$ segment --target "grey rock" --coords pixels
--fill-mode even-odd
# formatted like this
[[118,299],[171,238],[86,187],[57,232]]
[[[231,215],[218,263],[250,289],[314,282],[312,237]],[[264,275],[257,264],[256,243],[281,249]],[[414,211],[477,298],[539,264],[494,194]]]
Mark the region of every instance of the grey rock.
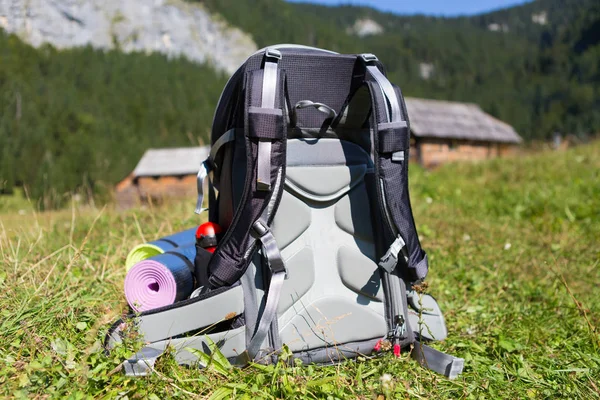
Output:
[[218,16],[211,15],[202,5],[189,3],[179,0],[0,0],[0,27],[36,47],[48,43],[60,49],[90,45],[101,50],[117,48],[125,52],[157,52],[172,57],[184,56],[190,60],[202,63],[209,63],[218,69],[230,74],[249,56],[258,48],[249,35],[236,28],[230,27]]

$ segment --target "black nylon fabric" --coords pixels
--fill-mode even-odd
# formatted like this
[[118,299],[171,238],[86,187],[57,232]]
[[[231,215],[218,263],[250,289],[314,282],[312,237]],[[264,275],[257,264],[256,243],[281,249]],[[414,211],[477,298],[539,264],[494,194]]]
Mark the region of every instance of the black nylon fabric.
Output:
[[[209,277],[209,287],[214,288],[232,285],[239,280],[246,270],[256,245],[256,239],[251,236],[252,225],[261,215],[269,203],[272,195],[280,199],[284,187],[280,184],[278,192],[256,190],[257,172],[258,138],[245,134],[247,173],[245,181],[243,194],[232,223],[227,232],[219,244],[208,265]],[[271,187],[275,188],[279,172],[285,164],[287,127],[283,123],[283,116],[286,112],[285,105],[285,72],[278,68],[278,80],[275,106],[282,111],[279,125],[269,125],[265,123],[261,124],[262,129],[273,131],[280,128],[281,133],[263,134],[270,137],[278,137],[282,138],[272,140],[271,153]],[[250,107],[261,104],[263,70],[246,72],[245,96],[247,107],[244,120],[245,132],[250,132],[251,117],[249,111]],[[274,215],[278,205],[278,200],[273,211]],[[267,117],[274,114],[265,114]]]
[[196,242],[196,256],[194,261],[195,271],[195,275],[197,287],[208,287],[208,264],[213,254],[208,251],[202,246]]
[[[286,70],[286,78],[289,83],[288,94],[290,106],[294,107],[297,102],[303,100],[310,100],[314,102],[324,103],[339,113],[350,91],[352,80],[352,73],[356,59],[356,55],[346,55],[332,54],[303,49],[291,49],[281,48],[282,58],[279,62],[279,68]],[[309,106],[309,108],[297,110],[297,126],[304,128],[321,128],[327,116],[323,113]],[[249,58],[246,64],[246,70],[252,70],[260,68],[262,64],[263,54],[258,54]]]
[[[379,153],[393,153],[399,151],[409,151],[409,133],[408,126],[397,126],[400,124],[379,124]],[[384,129],[380,128],[384,127]]]
[[281,109],[267,109],[254,107],[250,107],[248,114],[248,136],[255,138],[273,139],[282,140],[284,135],[283,114]]

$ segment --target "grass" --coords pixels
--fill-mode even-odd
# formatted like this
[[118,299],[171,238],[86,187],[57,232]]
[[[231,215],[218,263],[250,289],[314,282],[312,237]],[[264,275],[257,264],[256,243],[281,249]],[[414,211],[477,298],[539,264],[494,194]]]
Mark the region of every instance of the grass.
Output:
[[441,302],[450,332],[449,338],[435,347],[466,359],[465,373],[454,382],[429,372],[404,355],[399,360],[388,355],[374,360],[361,359],[335,366],[255,366],[240,370],[217,364],[208,370],[180,368],[169,356],[159,360],[155,374],[147,378],[129,379],[119,371],[119,364],[136,344],[128,342],[109,357],[102,352],[101,342],[109,324],[128,310],[122,292],[125,254],[135,244],[199,222],[192,213],[193,201],[120,213],[111,209],[79,208],[53,213],[0,216],[0,397],[141,398],[228,398],[234,396],[242,398],[435,398],[600,398],[600,204],[600,142],[563,152],[551,152],[479,163],[448,165],[430,173],[414,167],[411,176],[412,203],[423,244],[430,257],[429,291]]

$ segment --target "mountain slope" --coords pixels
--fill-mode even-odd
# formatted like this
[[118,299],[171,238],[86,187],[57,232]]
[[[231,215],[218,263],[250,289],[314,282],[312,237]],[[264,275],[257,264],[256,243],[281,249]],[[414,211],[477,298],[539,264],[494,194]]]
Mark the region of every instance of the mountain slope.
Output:
[[217,100],[226,81],[226,77],[217,73],[209,66],[195,64],[183,59],[168,59],[163,55],[127,54],[116,51],[99,51],[89,47],[60,51],[48,46],[35,49],[15,37],[0,33],[0,192],[10,192],[15,185],[26,185],[33,199],[44,199],[46,206],[59,206],[70,198],[63,195],[83,187],[85,194],[96,193],[124,178],[134,167],[145,150],[150,147],[186,145],[197,145],[199,138],[207,138]]
[[207,62],[231,74],[249,53],[257,48],[248,36],[238,29],[229,26],[220,19],[215,18],[206,11],[204,7],[179,0],[154,0],[150,1],[130,0],[60,0],[56,1],[40,0],[2,0],[0,4],[0,25],[5,31],[16,34],[25,41],[37,47],[44,43],[48,43],[58,48],[67,48],[89,45],[95,48],[108,49],[118,49],[125,52],[157,52],[173,57],[184,56],[190,60],[202,63]]

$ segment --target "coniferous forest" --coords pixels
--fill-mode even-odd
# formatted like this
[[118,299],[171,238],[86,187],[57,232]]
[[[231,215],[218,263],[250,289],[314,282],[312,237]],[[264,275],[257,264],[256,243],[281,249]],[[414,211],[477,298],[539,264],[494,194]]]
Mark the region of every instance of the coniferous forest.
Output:
[[[596,0],[541,0],[479,16],[451,18],[393,15],[366,8],[345,6],[333,7],[287,3],[281,0],[201,0],[203,4],[233,25],[251,34],[259,47],[275,43],[300,43],[348,53],[367,52],[376,54],[385,64],[392,80],[400,85],[407,96],[474,102],[493,115],[511,124],[526,140],[550,138],[554,132],[586,136],[600,131],[600,3]],[[208,66],[195,64],[183,59],[168,59],[161,55],[132,54],[83,48],[61,51],[48,46],[35,49],[13,36],[0,32],[0,193],[9,193],[17,186],[26,186],[30,196],[48,206],[60,206],[69,192],[82,189],[91,194],[101,193],[127,175],[147,148],[192,145],[207,141],[215,105],[227,78]],[[360,37],[351,31],[356,20],[372,19],[383,28],[383,33]],[[544,24],[532,22],[532,14],[546,12],[547,20]],[[429,71],[427,78],[423,78],[423,64]]]
[[117,51],[103,51],[86,48],[58,51],[48,45],[36,50],[15,37],[0,33],[0,191],[9,192],[16,186],[26,185],[30,196],[36,200],[45,197],[42,206],[59,206],[66,200],[65,193],[83,189],[83,194],[100,194],[131,172],[146,149],[152,147],[189,146],[207,140],[215,106],[227,78],[207,66],[195,64],[183,59],[168,60],[163,55],[124,54]]

